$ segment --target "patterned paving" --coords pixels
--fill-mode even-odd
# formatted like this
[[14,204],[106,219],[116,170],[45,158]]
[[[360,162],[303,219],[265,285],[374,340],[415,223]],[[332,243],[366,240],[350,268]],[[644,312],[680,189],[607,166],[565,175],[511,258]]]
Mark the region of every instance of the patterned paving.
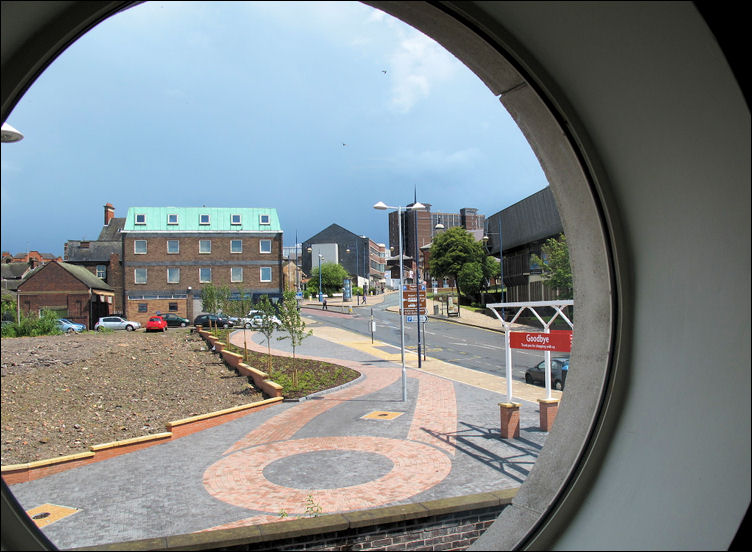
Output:
[[[455,449],[449,437],[457,433],[457,409],[454,387],[451,381],[409,369],[408,376],[418,380],[418,393],[406,439],[399,439],[368,435],[326,436],[295,438],[295,434],[310,424],[315,424],[318,416],[392,385],[401,378],[401,368],[390,366],[374,367],[346,361],[330,359],[341,364],[350,364],[365,376],[357,383],[313,400],[305,401],[275,416],[237,441],[204,473],[203,484],[208,493],[221,501],[259,513],[248,518],[210,529],[234,527],[277,520],[282,512],[292,516],[305,514],[306,504],[312,500],[326,512],[331,513],[383,506],[405,500],[437,485],[450,474]],[[302,466],[307,464],[305,456],[322,451],[346,451],[377,454],[391,461],[392,467],[386,474],[360,484],[330,488],[316,488],[315,475],[306,483],[301,475],[299,484],[293,487],[273,483],[264,474],[265,468],[281,459],[296,457]],[[233,340],[242,341],[242,337],[236,333]],[[317,467],[326,471],[326,465]]]

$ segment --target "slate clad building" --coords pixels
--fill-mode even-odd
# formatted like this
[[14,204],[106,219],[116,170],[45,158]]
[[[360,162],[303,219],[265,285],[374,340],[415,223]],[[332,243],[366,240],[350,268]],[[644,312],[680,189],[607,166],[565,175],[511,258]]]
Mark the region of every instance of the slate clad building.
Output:
[[540,267],[532,263],[531,254],[541,255],[541,247],[546,240],[563,233],[563,226],[550,187],[546,188],[486,218],[486,233],[489,238],[488,242],[489,254],[499,257],[499,217],[501,217],[501,241],[503,249],[504,284],[507,288],[506,302],[552,300],[556,298],[553,291],[543,285]]
[[126,317],[143,323],[155,312],[173,312],[191,320],[202,311],[201,290],[207,284],[226,286],[255,298],[262,294],[278,296],[282,293],[282,233],[276,208],[132,207],[128,211],[122,233],[125,309]]

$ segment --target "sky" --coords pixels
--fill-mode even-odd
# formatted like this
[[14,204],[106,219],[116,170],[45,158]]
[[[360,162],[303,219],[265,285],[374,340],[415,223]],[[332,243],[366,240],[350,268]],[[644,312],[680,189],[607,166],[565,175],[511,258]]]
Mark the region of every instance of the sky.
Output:
[[454,212],[469,206],[488,216],[548,186],[540,164],[516,124],[490,90],[469,69],[430,38],[379,10],[354,2],[153,2],[138,5],[101,23],[66,50],[40,75],[6,121],[25,135],[21,142],[2,144],[1,215],[1,248],[14,254],[30,249],[62,256],[65,240],[96,239],[103,226],[103,205],[112,203],[117,217],[124,217],[131,206],[276,207],[287,245],[305,241],[333,223],[382,243],[388,243],[387,213],[371,208],[379,200],[391,206],[406,206],[416,198],[436,212]]

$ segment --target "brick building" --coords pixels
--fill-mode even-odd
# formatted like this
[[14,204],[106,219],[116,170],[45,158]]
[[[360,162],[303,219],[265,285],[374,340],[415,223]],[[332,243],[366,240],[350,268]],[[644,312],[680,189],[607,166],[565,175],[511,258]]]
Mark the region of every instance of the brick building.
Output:
[[64,246],[64,262],[84,267],[89,271],[112,287],[115,293],[114,298],[113,313],[124,313],[123,298],[123,274],[121,258],[122,254],[122,238],[121,234],[126,219],[122,217],[115,217],[115,207],[108,202],[104,207],[104,223],[97,240],[68,240]]
[[283,235],[276,210],[271,208],[143,207],[133,207],[128,210],[122,234],[124,307],[126,317],[144,323],[154,312],[173,312],[191,320],[202,311],[201,290],[207,284],[226,286],[255,300],[261,293],[280,298],[283,289],[282,256]]
[[17,288],[17,308],[19,313],[38,315],[44,309],[55,311],[59,317],[84,324],[88,329],[92,329],[98,318],[112,313],[114,291],[110,286],[83,267],[61,262],[53,261],[44,265],[27,275]]

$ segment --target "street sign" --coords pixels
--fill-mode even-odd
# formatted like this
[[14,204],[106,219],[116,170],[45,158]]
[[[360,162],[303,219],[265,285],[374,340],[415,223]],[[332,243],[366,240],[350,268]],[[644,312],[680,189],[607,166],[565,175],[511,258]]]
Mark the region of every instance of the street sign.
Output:
[[[416,315],[409,315],[407,316],[406,317],[406,321],[409,323],[418,321],[418,316]],[[426,323],[427,321],[427,316],[425,315],[420,315],[420,322],[422,323]]]
[[509,332],[510,343],[510,347],[516,349],[539,350],[547,351],[567,352],[571,352],[572,331],[566,330],[553,330],[549,333]]

